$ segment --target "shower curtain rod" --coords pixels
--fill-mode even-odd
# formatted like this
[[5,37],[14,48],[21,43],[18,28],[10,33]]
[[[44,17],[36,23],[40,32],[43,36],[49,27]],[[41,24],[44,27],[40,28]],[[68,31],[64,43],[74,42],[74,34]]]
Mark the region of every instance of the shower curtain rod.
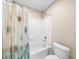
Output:
[[8,2],[16,4],[22,7],[26,7],[27,9],[27,6],[21,4],[14,1],[8,1]]
[[[20,3],[16,2],[13,0],[12,1],[8,1],[8,2],[16,4],[20,6],[20,7],[24,7],[28,9],[30,9],[34,11],[41,12],[39,11],[38,11],[34,9],[33,9],[30,7],[28,7]],[[8,0],[6,0],[6,1],[7,1]]]
[[35,10],[22,4],[19,3],[14,1],[10,1],[8,2],[13,3],[19,5],[20,7],[24,7],[28,9],[34,10],[34,11],[41,12],[36,10]]

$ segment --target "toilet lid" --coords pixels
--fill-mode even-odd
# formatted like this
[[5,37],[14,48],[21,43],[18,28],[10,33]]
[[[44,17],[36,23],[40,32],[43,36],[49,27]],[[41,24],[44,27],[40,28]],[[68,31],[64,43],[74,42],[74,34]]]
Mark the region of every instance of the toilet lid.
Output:
[[49,55],[44,58],[46,59],[60,59],[55,55]]

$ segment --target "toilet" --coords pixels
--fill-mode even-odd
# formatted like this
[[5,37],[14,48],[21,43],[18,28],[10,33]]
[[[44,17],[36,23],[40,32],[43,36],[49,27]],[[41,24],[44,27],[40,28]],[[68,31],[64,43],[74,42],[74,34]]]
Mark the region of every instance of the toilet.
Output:
[[49,55],[44,58],[46,59],[58,59],[60,58],[55,55]]
[[[55,51],[54,52],[54,54],[51,54],[45,57],[44,59],[69,59],[69,55],[70,49],[69,48],[65,46],[55,42],[54,44],[53,42],[53,47],[52,45],[51,50]],[[51,52],[51,51],[50,50],[50,52]]]

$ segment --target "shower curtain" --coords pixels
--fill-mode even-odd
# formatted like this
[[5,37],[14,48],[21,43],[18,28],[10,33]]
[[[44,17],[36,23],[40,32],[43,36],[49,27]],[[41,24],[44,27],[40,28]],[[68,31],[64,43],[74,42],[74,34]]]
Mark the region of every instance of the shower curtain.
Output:
[[29,59],[29,42],[28,38],[29,40],[28,33],[28,16],[27,9],[24,7],[18,5],[10,2],[8,1],[4,1],[3,4],[3,25],[2,23],[3,29],[2,27],[3,32],[2,30],[3,33],[2,36],[3,34],[2,38],[3,36],[2,43],[3,41],[2,46],[3,44],[2,51],[2,56],[3,58],[1,59]]

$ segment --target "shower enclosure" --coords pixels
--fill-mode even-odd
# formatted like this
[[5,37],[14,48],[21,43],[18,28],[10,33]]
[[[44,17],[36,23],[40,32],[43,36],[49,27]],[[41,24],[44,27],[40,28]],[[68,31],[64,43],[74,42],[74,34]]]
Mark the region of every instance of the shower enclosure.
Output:
[[2,30],[3,34],[2,33],[3,37],[3,41],[2,46],[3,44],[2,50],[2,55],[3,53],[2,57],[4,57],[1,59],[29,59],[29,44],[28,40],[29,42],[28,38],[29,40],[28,33],[28,16],[26,8],[22,6],[18,5],[7,0],[8,1],[3,1],[3,26],[2,24],[3,28],[2,27],[3,32]]

